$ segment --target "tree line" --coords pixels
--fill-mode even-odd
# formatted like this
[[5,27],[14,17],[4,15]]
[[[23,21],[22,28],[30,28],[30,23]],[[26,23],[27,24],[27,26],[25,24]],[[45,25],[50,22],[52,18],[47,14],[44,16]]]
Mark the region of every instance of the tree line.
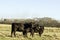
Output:
[[39,24],[40,25],[44,25],[46,27],[60,27],[60,22],[59,21],[52,18],[46,17],[42,18],[38,18],[28,19],[2,19],[4,20],[0,19],[0,23],[3,24],[10,24],[14,22],[20,23],[21,21],[21,23],[28,22],[34,22]]

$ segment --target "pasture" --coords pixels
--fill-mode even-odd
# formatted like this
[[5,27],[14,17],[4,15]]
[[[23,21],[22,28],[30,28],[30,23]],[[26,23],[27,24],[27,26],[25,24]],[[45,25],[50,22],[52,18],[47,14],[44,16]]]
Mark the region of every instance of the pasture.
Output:
[[35,33],[34,37],[30,36],[29,32],[28,35],[28,37],[26,38],[23,37],[22,32],[16,32],[16,37],[11,37],[11,25],[4,24],[0,24],[0,40],[60,40],[60,28],[50,27],[45,27],[44,31],[41,37],[40,37],[38,33]]

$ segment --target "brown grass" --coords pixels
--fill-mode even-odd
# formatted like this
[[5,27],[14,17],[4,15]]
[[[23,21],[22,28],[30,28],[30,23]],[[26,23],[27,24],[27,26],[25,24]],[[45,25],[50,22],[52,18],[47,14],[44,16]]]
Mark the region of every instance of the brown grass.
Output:
[[26,38],[23,37],[22,32],[16,32],[16,35],[18,36],[14,37],[10,37],[11,35],[11,25],[1,24],[0,25],[0,40],[60,40],[60,28],[57,28],[53,27],[55,28],[49,27],[50,28],[46,27],[45,26],[44,32],[41,37],[37,34],[39,33],[35,33],[34,37],[32,38],[28,32],[28,37]]

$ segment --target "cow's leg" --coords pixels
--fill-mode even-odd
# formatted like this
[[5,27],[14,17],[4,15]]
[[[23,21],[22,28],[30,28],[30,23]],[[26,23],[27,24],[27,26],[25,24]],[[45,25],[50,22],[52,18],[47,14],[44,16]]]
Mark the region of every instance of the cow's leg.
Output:
[[39,31],[39,35],[41,38],[41,33]]
[[31,34],[29,35],[32,35],[33,38],[34,34],[34,30],[32,29],[30,30]]
[[13,35],[13,30],[11,30],[11,38]]
[[17,28],[15,28],[14,31],[14,37],[16,37],[16,32]]
[[14,31],[14,37],[16,37],[16,31]]
[[11,37],[14,37],[12,36],[16,37],[16,33],[15,35],[16,31],[17,30],[12,30],[11,33]]
[[27,37],[27,30],[25,30],[26,34],[25,32],[25,37]]
[[39,31],[39,35],[41,38],[42,31]]
[[11,29],[11,38],[14,34],[14,31],[15,27],[13,23]]
[[24,37],[27,37],[27,31],[26,28],[23,32]]
[[13,36],[14,30],[13,25],[11,28],[11,38]]
[[24,29],[23,34],[25,37],[25,31]]
[[16,37],[16,31],[18,27],[15,27],[14,30],[13,34],[14,32],[14,37]]
[[41,36],[43,32],[42,28],[40,31],[39,29],[39,36]]

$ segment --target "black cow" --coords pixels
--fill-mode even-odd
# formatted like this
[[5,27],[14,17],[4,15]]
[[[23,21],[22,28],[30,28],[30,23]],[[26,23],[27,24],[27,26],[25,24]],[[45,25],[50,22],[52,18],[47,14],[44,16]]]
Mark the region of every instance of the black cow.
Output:
[[18,31],[23,32],[23,35],[27,37],[27,33],[30,32],[33,38],[34,32],[38,32],[41,37],[41,33],[42,34],[44,30],[44,26],[40,26],[39,24],[32,24],[32,22],[28,23],[12,23],[11,33],[11,37],[13,33],[15,37],[17,35],[15,34],[17,30]]
[[39,33],[39,36],[41,36],[41,34],[42,34],[44,30],[44,26],[40,26],[39,24],[34,24],[32,28],[33,29],[31,35],[34,35],[34,33]]
[[30,32],[32,35],[32,23],[31,22],[29,23],[12,23],[11,34],[12,37],[13,33],[15,37],[17,35],[15,34],[17,30],[18,31],[23,32],[23,35],[27,36],[27,32]]

